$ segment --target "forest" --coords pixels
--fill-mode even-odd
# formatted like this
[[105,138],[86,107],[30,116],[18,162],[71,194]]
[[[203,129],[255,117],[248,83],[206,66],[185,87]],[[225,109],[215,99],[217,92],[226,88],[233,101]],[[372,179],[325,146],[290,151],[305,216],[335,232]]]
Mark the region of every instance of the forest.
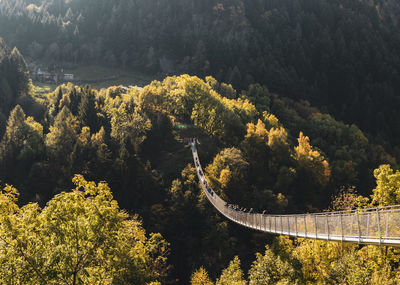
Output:
[[[44,100],[30,95],[31,85],[23,58],[16,48],[9,50],[3,43],[1,65],[3,84],[15,92],[7,96],[2,92],[3,113],[8,114],[0,143],[1,180],[5,183],[1,198],[4,220],[1,224],[1,236],[5,238],[0,257],[10,267],[3,267],[7,282],[48,282],[52,280],[78,278],[79,282],[70,284],[96,283],[97,278],[110,278],[110,284],[143,284],[150,281],[166,283],[185,282],[191,277],[193,285],[210,278],[204,269],[196,270],[204,265],[215,279],[220,273],[219,284],[233,284],[228,280],[234,276],[245,282],[238,256],[243,260],[243,267],[249,270],[250,284],[274,284],[279,281],[300,284],[312,282],[318,285],[337,274],[338,285],[353,274],[344,270],[360,270],[360,280],[395,276],[396,249],[384,252],[378,248],[346,246],[344,255],[340,253],[339,244],[289,240],[249,231],[226,221],[213,210],[200,190],[191,161],[189,149],[178,141],[184,135],[196,135],[202,141],[198,151],[208,164],[205,170],[214,190],[230,202],[278,213],[311,212],[329,208],[338,209],[397,204],[400,197],[398,183],[399,172],[393,170],[398,161],[381,146],[370,142],[357,126],[343,124],[305,103],[282,98],[260,85],[251,85],[248,90],[238,93],[231,85],[219,82],[210,76],[203,79],[187,75],[168,77],[161,81],[154,81],[143,89],[114,87],[98,90],[85,86],[61,85]],[[78,219],[80,243],[89,238],[92,245],[79,247],[79,257],[85,260],[75,273],[68,257],[70,245],[62,243],[74,232],[74,220],[80,212],[87,219],[98,221],[85,233],[85,220]],[[124,228],[128,239],[139,240],[143,249],[137,249],[146,261],[138,263],[128,250],[126,257],[102,268],[99,262],[127,249],[115,239]],[[377,259],[385,258],[378,271],[371,262],[365,269],[367,260],[356,258],[366,250],[373,251]],[[96,236],[96,229],[104,224],[114,224],[117,219],[124,227],[105,229],[106,237]],[[326,263],[326,272],[309,263],[310,255]],[[115,244],[109,252],[95,246],[97,240]],[[7,245],[14,236],[18,237],[11,254]],[[111,273],[118,266],[121,261],[127,272]],[[257,255],[254,264],[254,252],[263,251],[268,243],[265,255]],[[55,254],[51,249],[52,244],[63,245]],[[195,127],[182,130],[175,126],[190,124]],[[53,238],[36,244],[50,232]],[[137,229],[133,233],[128,229],[132,222]],[[154,234],[147,238],[142,227]],[[106,208],[99,212],[96,203]],[[272,270],[268,275],[260,274],[265,270]],[[393,274],[386,276],[387,270],[393,270]],[[393,194],[383,194],[392,188]],[[19,253],[20,247],[29,252]],[[70,229],[65,234],[59,229]],[[349,262],[355,267],[347,268]],[[85,254],[93,259],[84,259]],[[48,256],[42,254],[46,248]]]
[[0,4],[0,34],[11,46],[16,46],[27,56],[55,63],[66,62],[102,62],[110,66],[141,69],[152,73],[173,74],[187,73],[202,77],[211,75],[219,81],[229,83],[239,90],[246,89],[250,84],[259,83],[267,86],[273,92],[286,97],[306,100],[342,121],[357,124],[362,130],[372,134],[379,143],[395,149],[400,141],[399,128],[396,118],[400,103],[398,95],[400,91],[400,44],[399,27],[400,3],[395,0],[257,0],[253,1],[245,0],[172,0],[167,2],[158,0],[121,0],[117,1],[95,0],[34,0],[3,0]]
[[[391,0],[358,1],[348,0],[325,1],[321,0],[149,1],[4,0],[0,4],[0,40],[0,284],[366,284],[399,284],[400,249],[392,247],[364,246],[275,236],[246,229],[227,220],[212,207],[201,190],[189,147],[182,143],[181,138],[195,137],[199,139],[198,151],[210,186],[229,203],[277,214],[307,213],[400,205],[399,132],[398,120],[400,71],[399,3]],[[44,96],[35,96],[27,65],[29,60],[41,60],[51,63],[87,64],[97,60],[110,67],[138,68],[163,78],[141,87],[112,86],[98,90],[86,85],[62,84]]]

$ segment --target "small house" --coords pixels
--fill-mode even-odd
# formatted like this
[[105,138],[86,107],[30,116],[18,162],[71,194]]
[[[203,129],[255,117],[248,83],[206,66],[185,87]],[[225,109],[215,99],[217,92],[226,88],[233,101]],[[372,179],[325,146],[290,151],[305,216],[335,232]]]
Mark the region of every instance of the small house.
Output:
[[64,74],[64,80],[67,81],[74,80],[74,74]]

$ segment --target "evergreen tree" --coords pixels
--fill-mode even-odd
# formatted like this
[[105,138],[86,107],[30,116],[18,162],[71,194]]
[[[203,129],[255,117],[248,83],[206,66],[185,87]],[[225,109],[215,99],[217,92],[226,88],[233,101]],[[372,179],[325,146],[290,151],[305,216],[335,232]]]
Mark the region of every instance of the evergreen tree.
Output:
[[[24,142],[23,129],[26,116],[24,112],[18,104],[12,111],[7,121],[7,125],[5,133],[0,143],[0,157],[1,169],[4,174],[10,171],[9,175],[14,170],[15,158],[16,160],[18,150],[22,148]],[[9,177],[6,174],[5,177]]]
[[192,274],[191,281],[191,285],[212,285],[213,283],[208,275],[207,271],[202,267]]
[[29,72],[25,61],[19,50],[15,47],[12,51],[10,57],[10,63],[12,67],[12,71],[10,83],[11,88],[16,91],[17,96],[23,96],[28,94],[31,88],[31,82],[29,76]]
[[228,267],[222,271],[221,277],[217,280],[216,285],[246,285],[247,283],[243,278],[243,272],[240,267],[240,261],[238,257],[236,256],[230,263]]
[[83,90],[83,91],[78,109],[78,118],[82,125],[83,126],[87,126],[94,131],[98,132],[98,120],[96,108],[95,103],[94,93],[93,92],[89,86],[86,86]]
[[69,167],[70,163],[69,157],[73,150],[73,148],[76,142],[79,130],[79,125],[77,120],[71,113],[67,107],[64,107],[58,114],[55,119],[53,126],[50,127],[50,132],[46,136],[45,143],[50,156],[55,163]]

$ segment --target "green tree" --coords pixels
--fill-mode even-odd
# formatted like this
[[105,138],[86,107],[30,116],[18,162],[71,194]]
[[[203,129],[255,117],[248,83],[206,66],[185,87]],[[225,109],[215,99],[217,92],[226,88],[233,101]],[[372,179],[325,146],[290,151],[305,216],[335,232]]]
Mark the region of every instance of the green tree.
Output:
[[112,154],[110,149],[107,143],[106,134],[104,127],[101,127],[99,131],[95,134],[92,135],[91,139],[91,143],[92,147],[96,152],[96,169],[100,170],[101,173],[103,173],[107,170],[107,166],[112,160]]
[[400,202],[400,171],[395,171],[388,165],[381,165],[380,167],[374,170],[374,175],[376,179],[377,187],[373,189],[372,202],[378,204],[379,206],[383,206],[398,205]]
[[31,81],[29,77],[29,71],[26,64],[25,60],[17,48],[15,47],[12,51],[10,55],[11,73],[9,82],[12,89],[16,93],[18,97],[28,95],[32,87]]
[[[72,152],[70,156],[71,162],[72,173],[82,173],[86,174],[91,173],[91,171],[96,165],[96,153],[95,149],[92,144],[91,139],[91,133],[89,127],[83,127],[80,134],[78,136]],[[101,163],[99,166],[101,167]]]
[[9,148],[16,149],[22,146],[24,138],[22,132],[26,116],[21,106],[17,105],[11,112],[9,117],[7,121],[6,131],[2,141],[2,148],[5,152],[5,148]]
[[131,218],[119,207],[106,183],[87,182],[82,176],[76,175],[73,180],[76,187],[72,192],[58,194],[42,209],[36,204],[29,204],[20,208],[16,205],[18,193],[14,188],[7,186],[0,192],[0,264],[1,284],[144,284],[157,281],[163,281],[166,275],[166,255],[168,251],[168,243],[158,234],[152,234],[148,238],[137,217]]
[[140,145],[146,137],[146,133],[151,129],[151,122],[145,114],[141,114],[136,108],[132,113],[128,111],[125,104],[121,104],[121,106],[113,112],[111,120],[111,136],[118,141],[121,145],[125,145],[129,142],[136,152]]
[[249,164],[243,156],[242,152],[236,148],[227,148],[217,154],[212,163],[207,166],[205,170],[212,186],[216,190],[220,192],[220,195],[229,201],[235,201],[235,203],[241,203],[244,201],[248,200],[246,193],[249,188],[247,184],[247,177]]
[[265,255],[258,253],[256,255],[257,259],[253,263],[252,267],[249,271],[249,285],[259,285],[278,284],[282,285],[297,284],[301,284],[301,280],[299,277],[299,275],[293,267],[288,261],[283,261],[280,256],[275,255],[271,249],[267,245]]
[[63,165],[69,162],[69,157],[73,150],[78,135],[79,129],[79,125],[78,121],[75,116],[73,116],[68,108],[64,107],[57,115],[55,119],[54,123],[50,128],[50,132],[46,136],[45,143],[50,156],[57,162]]
[[43,128],[41,124],[37,122],[31,117],[26,118],[25,114],[21,107],[18,104],[12,111],[7,122],[6,131],[0,143],[0,165],[2,174],[2,178],[9,182],[16,183],[21,183],[21,179],[26,176],[32,163],[43,155],[44,151],[44,145]]
[[298,140],[298,146],[295,147],[294,157],[298,164],[297,173],[298,171],[299,188],[308,191],[311,197],[310,202],[316,206],[319,205],[324,196],[323,192],[329,181],[331,173],[328,162],[324,158],[319,151],[315,150],[311,145],[308,137],[304,136],[301,131]]
[[221,277],[216,281],[216,285],[246,285],[247,283],[243,278],[243,272],[240,267],[240,261],[239,259],[236,255],[235,257],[230,263],[228,267],[222,271]]
[[98,120],[96,108],[95,103],[95,95],[93,90],[91,90],[89,86],[88,86],[83,89],[83,92],[80,103],[78,107],[78,118],[82,125],[83,126],[88,126],[93,131],[98,131]]
[[63,98],[63,93],[62,86],[60,86],[56,89],[55,93],[57,94],[55,98],[54,107],[54,114],[51,115],[56,116],[60,110],[60,104]]

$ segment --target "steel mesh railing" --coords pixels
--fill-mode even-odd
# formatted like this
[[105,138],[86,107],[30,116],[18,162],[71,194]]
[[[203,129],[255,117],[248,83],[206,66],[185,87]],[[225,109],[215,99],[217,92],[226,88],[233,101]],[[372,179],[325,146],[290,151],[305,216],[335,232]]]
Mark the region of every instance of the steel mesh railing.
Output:
[[400,206],[344,211],[305,214],[287,215],[265,215],[258,213],[249,213],[233,209],[210,188],[203,172],[198,155],[195,142],[191,141],[190,143],[197,173],[203,190],[208,199],[215,208],[222,214],[229,219],[241,225],[257,230],[270,233],[292,236],[297,237],[365,244],[370,244],[400,246]]

